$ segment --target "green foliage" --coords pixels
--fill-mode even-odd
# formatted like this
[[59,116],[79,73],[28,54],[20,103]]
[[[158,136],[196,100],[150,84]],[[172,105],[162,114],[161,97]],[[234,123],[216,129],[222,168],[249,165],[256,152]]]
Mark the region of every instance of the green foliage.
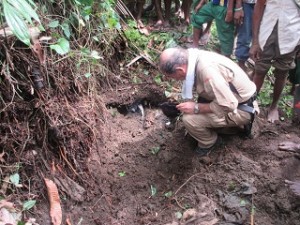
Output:
[[123,177],[127,174],[126,173],[125,171],[121,171],[117,174],[121,177]]
[[100,4],[100,8],[101,8],[106,10],[103,10],[100,17],[103,24],[105,28],[110,28],[110,29],[114,28],[119,29],[121,28],[121,26],[119,22],[119,17],[114,10],[112,6],[113,4],[113,2],[111,1],[105,1],[101,3]]
[[32,19],[32,18],[40,24],[42,24],[41,23],[37,14],[33,8],[31,7],[36,7],[33,1],[29,0],[2,0],[3,9],[5,20],[15,36],[21,41],[27,45],[30,46],[30,36],[28,28],[28,23],[32,25],[34,25]]
[[134,21],[130,21],[128,24],[129,28],[125,30],[124,31],[125,35],[130,42],[135,44],[138,47],[142,49],[146,49],[147,45],[149,41],[149,38],[144,35],[140,34],[138,30],[134,28],[135,24],[135,22]]
[[29,200],[23,203],[23,211],[26,211],[30,209],[35,206],[36,202],[36,200]]
[[164,194],[165,197],[170,198],[173,194],[173,192],[171,191],[167,192]]
[[16,186],[17,188],[20,184],[20,177],[18,173],[16,173],[12,175],[9,177],[10,182]]
[[157,192],[157,191],[156,187],[151,185],[150,187],[151,191],[151,196],[155,196]]
[[177,219],[181,219],[183,215],[180,211],[179,211],[175,213],[175,216]]
[[156,154],[161,150],[159,146],[157,147],[152,147],[150,150],[150,151],[154,156]]
[[69,52],[70,50],[69,40],[68,42],[65,38],[61,38],[59,39],[58,39],[57,43],[52,45],[50,45],[50,48],[56,51],[58,54],[63,55]]
[[272,101],[272,96],[271,98],[273,91],[273,87],[271,83],[271,81],[266,79],[264,82],[264,86],[263,87],[260,91],[258,97],[258,99],[260,106],[265,107],[270,105]]

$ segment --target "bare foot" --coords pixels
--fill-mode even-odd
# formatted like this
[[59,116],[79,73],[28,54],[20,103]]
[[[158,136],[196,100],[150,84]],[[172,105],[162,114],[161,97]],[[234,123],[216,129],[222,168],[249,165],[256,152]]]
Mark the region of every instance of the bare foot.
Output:
[[152,26],[156,28],[163,26],[163,21],[162,20],[159,20]]
[[279,120],[279,114],[277,106],[276,108],[272,109],[270,107],[267,117],[268,122],[273,123],[278,120]]
[[142,21],[141,20],[137,20],[137,25],[138,29],[140,29],[145,27]]
[[169,20],[165,20],[163,24],[164,27],[166,28],[170,28],[171,26]]
[[285,180],[285,183],[289,185],[290,188],[294,194],[300,196],[300,181],[292,182],[294,181]]
[[279,149],[283,150],[292,151],[300,150],[300,144],[297,144],[293,142],[285,141],[287,142],[281,142],[279,145]]

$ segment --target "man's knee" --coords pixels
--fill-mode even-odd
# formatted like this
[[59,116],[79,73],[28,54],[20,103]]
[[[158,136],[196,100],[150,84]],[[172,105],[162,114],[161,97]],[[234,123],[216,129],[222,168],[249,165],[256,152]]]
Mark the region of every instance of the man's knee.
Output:
[[185,127],[193,127],[193,124],[192,119],[194,118],[191,118],[195,115],[189,114],[184,114],[182,117],[182,121]]
[[287,79],[289,70],[287,70],[275,69],[274,71],[274,75],[277,80],[281,80],[285,81]]

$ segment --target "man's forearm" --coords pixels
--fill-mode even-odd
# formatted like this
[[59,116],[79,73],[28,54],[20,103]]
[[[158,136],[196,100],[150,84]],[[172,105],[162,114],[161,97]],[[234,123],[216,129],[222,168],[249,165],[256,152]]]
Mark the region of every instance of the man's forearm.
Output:
[[257,0],[257,1],[254,8],[253,16],[252,33],[252,40],[253,44],[257,44],[259,43],[258,36],[259,35],[260,25],[264,12],[266,0]]
[[243,7],[242,2],[242,0],[236,0],[235,3],[235,9],[239,9]]
[[208,103],[195,103],[199,105],[199,113],[203,114],[208,113],[212,113],[212,111],[210,107],[210,104]]

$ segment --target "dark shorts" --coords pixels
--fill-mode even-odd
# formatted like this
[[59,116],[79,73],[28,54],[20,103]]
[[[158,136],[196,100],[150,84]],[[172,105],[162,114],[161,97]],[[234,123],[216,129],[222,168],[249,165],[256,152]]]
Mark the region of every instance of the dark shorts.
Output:
[[278,41],[278,37],[277,32],[278,34],[277,24],[276,24],[264,47],[259,59],[255,62],[255,69],[258,74],[266,74],[272,66],[275,68],[275,75],[279,75],[286,76],[288,75],[289,70],[295,68],[295,63],[296,49],[293,51],[287,54],[281,55],[280,53]]

